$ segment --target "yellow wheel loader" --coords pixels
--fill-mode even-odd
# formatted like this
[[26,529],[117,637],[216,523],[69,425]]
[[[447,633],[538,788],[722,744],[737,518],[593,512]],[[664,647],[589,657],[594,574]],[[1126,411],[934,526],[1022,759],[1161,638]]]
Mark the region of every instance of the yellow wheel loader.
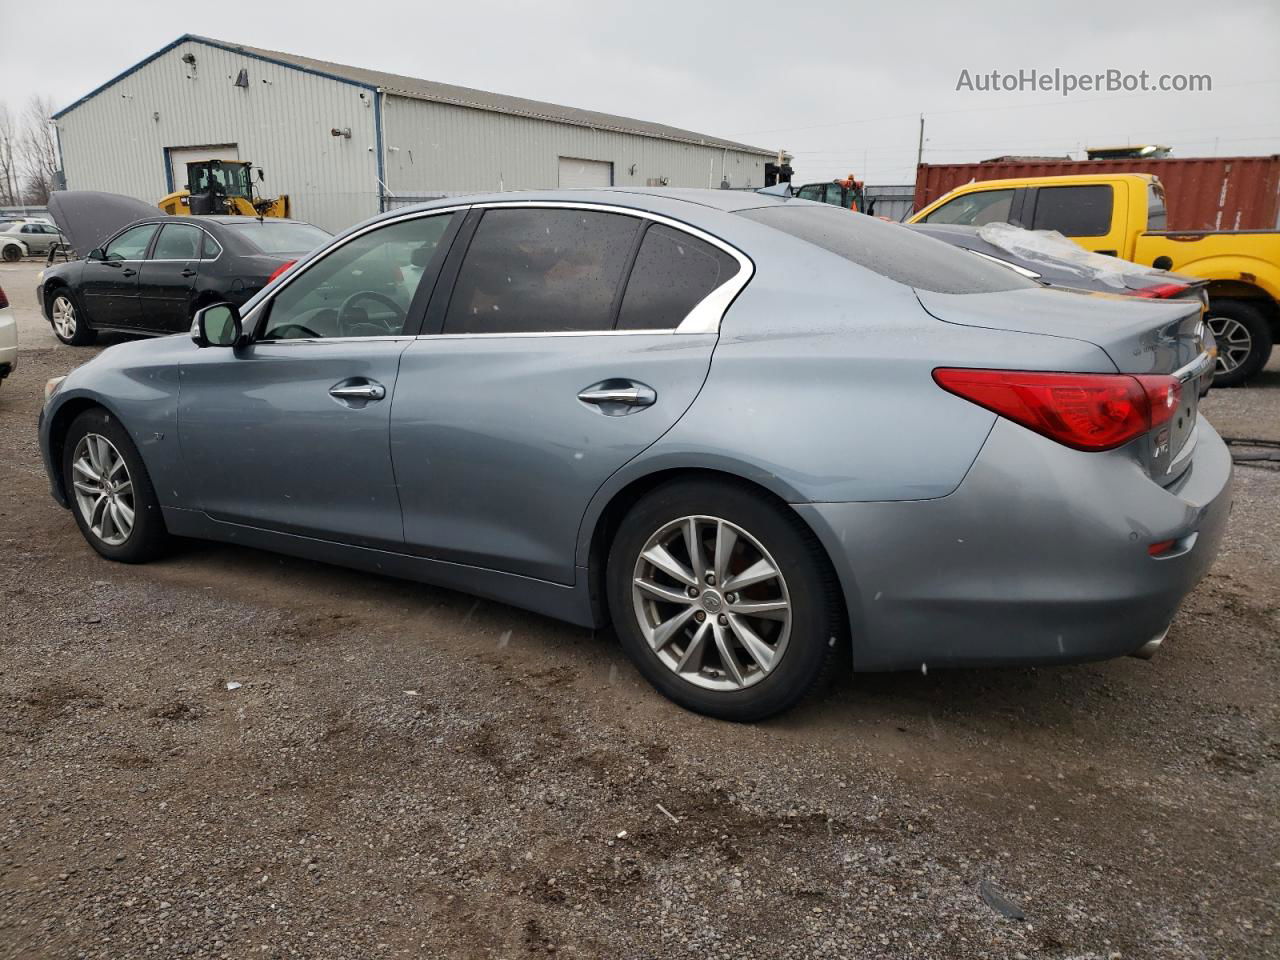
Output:
[[[240,215],[252,217],[267,217],[288,218],[292,215],[290,201],[287,195],[270,198],[255,197],[251,163],[247,162],[214,160],[187,163],[187,185],[159,200],[158,207],[169,215]],[[258,179],[263,180],[263,173],[259,167]]]

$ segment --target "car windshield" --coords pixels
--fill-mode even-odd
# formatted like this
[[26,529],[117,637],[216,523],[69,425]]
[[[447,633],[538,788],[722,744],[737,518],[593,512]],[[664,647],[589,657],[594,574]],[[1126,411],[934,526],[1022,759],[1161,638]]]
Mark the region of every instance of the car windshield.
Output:
[[1032,281],[1004,267],[973,256],[948,244],[920,234],[901,225],[826,205],[784,204],[741,211],[740,215],[808,242],[894,281],[925,290],[941,293],[985,293],[1039,286]]
[[330,239],[331,235],[318,227],[305,223],[273,221],[269,219],[261,221],[254,219],[227,225],[260,252],[268,254],[299,254],[309,252]]

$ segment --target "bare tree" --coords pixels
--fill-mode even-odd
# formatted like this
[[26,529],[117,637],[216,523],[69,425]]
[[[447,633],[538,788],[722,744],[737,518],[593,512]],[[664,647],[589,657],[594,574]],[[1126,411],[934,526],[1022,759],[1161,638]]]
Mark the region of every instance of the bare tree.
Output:
[[15,148],[19,146],[17,131],[7,104],[0,102],[0,204],[13,205],[18,203],[18,189],[19,175],[15,160]]
[[59,158],[55,133],[51,117],[54,109],[52,101],[48,96],[32,95],[23,114],[23,126],[20,138],[20,169],[25,202],[36,204],[45,204],[54,186],[55,176],[59,168]]

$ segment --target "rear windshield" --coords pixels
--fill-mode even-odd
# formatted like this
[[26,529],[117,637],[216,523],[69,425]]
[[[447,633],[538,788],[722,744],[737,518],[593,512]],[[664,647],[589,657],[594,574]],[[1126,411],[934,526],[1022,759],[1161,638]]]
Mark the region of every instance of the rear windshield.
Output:
[[789,203],[738,212],[742,216],[806,241],[899,283],[938,293],[987,293],[1039,286],[1034,281],[1024,278],[1003,266],[985,261],[965,251],[896,224],[826,205]]
[[242,223],[227,225],[229,229],[236,231],[261,252],[269,254],[299,254],[309,252],[330,239],[331,235],[319,228],[309,224],[299,223],[248,220]]

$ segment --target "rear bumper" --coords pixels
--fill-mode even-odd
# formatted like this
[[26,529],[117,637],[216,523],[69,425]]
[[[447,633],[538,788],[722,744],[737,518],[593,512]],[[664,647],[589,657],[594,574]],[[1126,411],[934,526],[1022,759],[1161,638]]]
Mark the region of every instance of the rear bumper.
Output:
[[[925,501],[796,505],[833,557],[849,608],[856,670],[918,669],[922,667],[1076,662],[1133,654],[1167,629],[1182,599],[1209,569],[1218,551],[1230,509],[1232,467],[1229,452],[1212,426],[1201,420],[1191,468],[1168,490],[1153,483],[1125,451],[1086,455],[1062,446],[1000,419],[968,475],[951,496]],[[1179,544],[1161,559],[1149,556],[1148,545],[1171,539]]]

